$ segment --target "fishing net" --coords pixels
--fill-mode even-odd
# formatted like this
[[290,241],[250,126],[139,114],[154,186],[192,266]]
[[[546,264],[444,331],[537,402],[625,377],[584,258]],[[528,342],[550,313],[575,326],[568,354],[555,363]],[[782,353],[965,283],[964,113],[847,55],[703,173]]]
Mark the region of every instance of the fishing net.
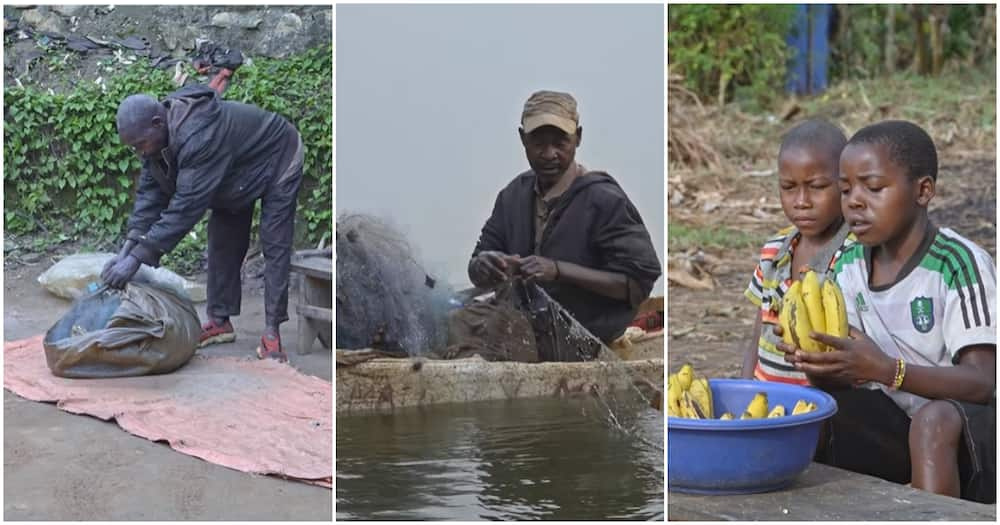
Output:
[[[638,437],[637,427],[662,388],[634,375],[619,357],[584,327],[540,286],[531,280],[512,275],[493,289],[457,294],[454,290],[432,278],[416,260],[407,240],[383,221],[367,215],[352,214],[339,217],[337,223],[337,349],[374,349],[372,356],[392,355],[438,359],[456,359],[478,356],[488,361],[517,361],[521,362],[558,361],[565,362],[596,361],[602,364],[593,385],[582,388],[576,384],[557,394],[582,400],[581,407],[588,416],[601,419],[613,428]],[[633,385],[627,391],[606,391],[600,385]]]
[[336,282],[337,320],[336,342],[339,349],[373,349],[405,356],[415,356],[443,350],[447,343],[447,311],[455,306],[448,302],[453,293],[447,286],[430,277],[415,260],[410,245],[397,231],[378,218],[362,214],[345,214],[338,218],[336,228]]

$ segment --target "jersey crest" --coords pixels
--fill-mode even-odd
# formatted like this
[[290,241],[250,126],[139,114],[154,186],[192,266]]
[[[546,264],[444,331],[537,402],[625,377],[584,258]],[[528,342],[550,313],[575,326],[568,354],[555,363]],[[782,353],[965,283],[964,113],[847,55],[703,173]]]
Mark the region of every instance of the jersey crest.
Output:
[[925,297],[917,297],[911,301],[910,306],[911,320],[914,327],[919,333],[927,333],[934,327],[933,304],[932,299]]

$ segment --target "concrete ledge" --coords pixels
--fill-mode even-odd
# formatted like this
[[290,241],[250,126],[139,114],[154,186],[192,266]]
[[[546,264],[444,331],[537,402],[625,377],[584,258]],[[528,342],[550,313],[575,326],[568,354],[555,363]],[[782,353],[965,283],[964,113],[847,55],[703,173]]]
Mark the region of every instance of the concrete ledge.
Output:
[[592,384],[603,390],[622,390],[628,388],[637,376],[662,387],[664,379],[663,358],[605,362],[598,361],[575,363],[543,363],[489,362],[477,357],[447,361],[379,358],[352,366],[336,366],[336,413],[367,412],[391,412],[397,408],[447,403],[551,396],[581,392]]
[[817,463],[813,463],[793,485],[784,490],[764,494],[725,496],[698,496],[670,492],[667,496],[667,519],[673,521],[907,521],[996,521],[996,505],[986,505],[938,495],[894,483]]

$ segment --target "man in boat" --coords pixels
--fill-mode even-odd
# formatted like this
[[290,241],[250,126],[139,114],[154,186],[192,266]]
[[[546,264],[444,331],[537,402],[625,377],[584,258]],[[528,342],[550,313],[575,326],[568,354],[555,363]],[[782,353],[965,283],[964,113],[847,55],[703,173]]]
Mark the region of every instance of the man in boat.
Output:
[[641,216],[616,180],[606,172],[589,170],[576,161],[576,151],[581,143],[583,133],[575,99],[568,93],[540,91],[531,95],[524,106],[518,131],[530,169],[514,178],[498,195],[491,215],[483,228],[468,267],[470,279],[477,287],[492,288],[512,275],[519,275],[533,280],[595,336],[607,343],[621,336],[661,274],[661,265]]
[[228,317],[240,314],[242,265],[248,249],[255,203],[261,201],[259,233],[265,260],[265,327],[256,356],[286,361],[278,326],[287,319],[288,290],[297,197],[302,177],[303,145],[296,127],[280,116],[251,105],[221,100],[215,90],[204,86],[187,86],[169,95],[161,102],[147,95],[130,95],[120,105],[116,116],[120,141],[133,148],[143,161],[134,208],[128,222],[127,235],[120,252],[105,266],[101,278],[112,287],[121,288],[134,277],[142,262],[154,268],[198,222],[209,208],[212,212],[208,223],[207,323],[202,327],[200,346],[235,340],[235,331]]

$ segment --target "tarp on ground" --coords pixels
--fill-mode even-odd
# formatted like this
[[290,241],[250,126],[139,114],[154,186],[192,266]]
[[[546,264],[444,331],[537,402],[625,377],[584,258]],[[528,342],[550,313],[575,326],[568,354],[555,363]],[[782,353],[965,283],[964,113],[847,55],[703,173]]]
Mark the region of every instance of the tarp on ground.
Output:
[[172,374],[110,379],[66,379],[53,376],[47,367],[41,336],[4,344],[4,387],[16,395],[35,401],[54,402],[64,411],[115,421],[127,432],[154,441],[164,441],[173,449],[209,462],[245,472],[279,477],[332,488],[332,385],[327,381],[300,373],[292,367],[269,360],[195,356],[185,367]]

